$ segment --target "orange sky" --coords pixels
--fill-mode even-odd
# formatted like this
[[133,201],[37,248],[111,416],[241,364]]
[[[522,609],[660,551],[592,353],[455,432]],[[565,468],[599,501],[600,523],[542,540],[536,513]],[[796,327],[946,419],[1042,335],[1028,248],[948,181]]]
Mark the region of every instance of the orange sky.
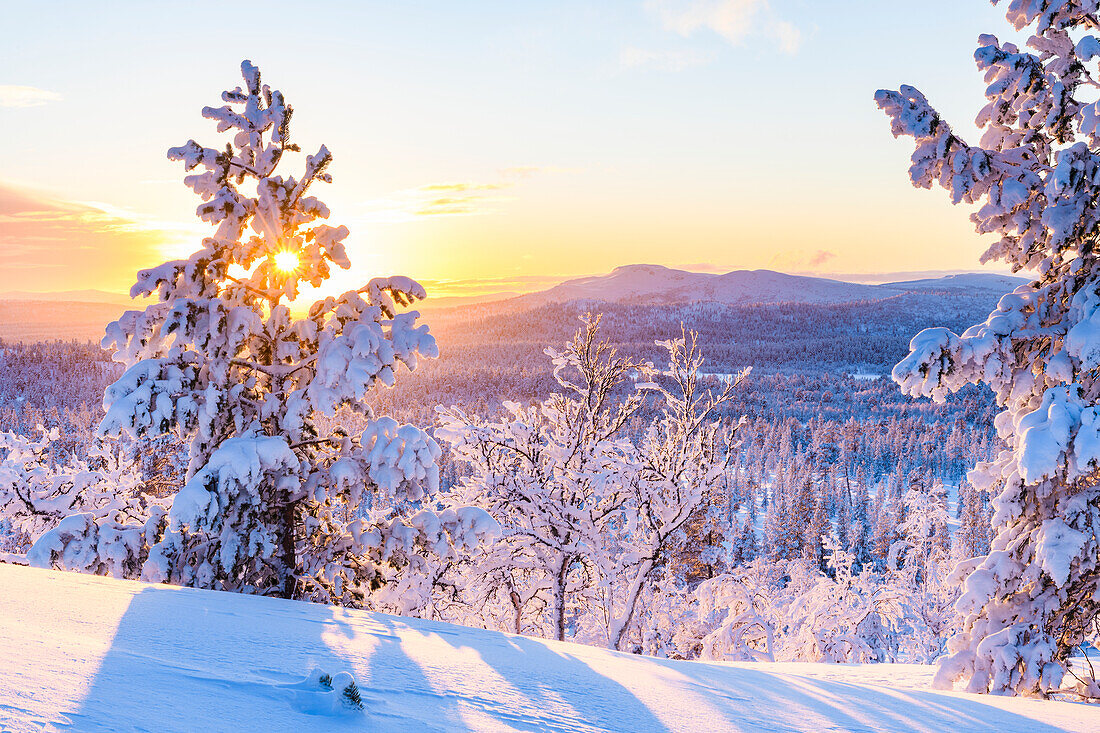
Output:
[[[876,88],[916,82],[971,139],[969,120],[980,106],[982,82],[970,59],[976,33],[1005,28],[997,10],[932,0],[925,9],[875,6],[875,21],[861,3],[716,0],[563,3],[551,7],[491,2],[465,11],[454,4],[324,3],[326,33],[282,22],[274,11],[238,42],[189,32],[153,3],[115,6],[109,12],[70,2],[62,25],[51,21],[61,9],[20,5],[11,21],[25,30],[0,50],[0,291],[96,289],[126,292],[137,269],[191,252],[206,228],[192,215],[196,201],[164,151],[191,138],[212,146],[220,137],[198,111],[236,83],[240,58],[251,58],[295,107],[295,138],[308,150],[324,142],[335,154],[334,183],[315,192],[333,208],[333,223],[349,225],[353,272],[339,274],[332,289],[352,288],[377,275],[404,274],[420,279],[437,296],[536,289],[566,277],[606,272],[619,265],[642,262],[709,271],[762,268],[823,274],[975,269],[982,248],[962,208],[951,208],[942,192],[915,191],[906,178],[910,145],[894,140],[872,97]],[[957,21],[947,29],[929,26],[940,5]],[[199,2],[191,10],[198,15],[221,13],[219,4]]]

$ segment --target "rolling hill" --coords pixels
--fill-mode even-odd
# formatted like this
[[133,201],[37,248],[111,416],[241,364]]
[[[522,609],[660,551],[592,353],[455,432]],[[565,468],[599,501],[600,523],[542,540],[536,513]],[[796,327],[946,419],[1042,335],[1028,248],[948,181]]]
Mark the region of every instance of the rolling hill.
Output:
[[552,303],[564,303],[572,301],[599,301],[642,305],[712,302],[730,305],[749,305],[786,303],[832,304],[876,300],[908,292],[964,292],[970,294],[1003,294],[1026,282],[1024,278],[984,273],[972,273],[920,280],[875,285],[789,274],[767,270],[739,270],[721,274],[690,272],[657,265],[629,265],[620,267],[605,275],[569,280],[546,290],[517,297],[507,302],[512,309],[526,309]]
[[[569,280],[546,290],[517,296],[507,293],[471,298],[441,298],[424,302],[430,321],[475,318],[483,314],[515,314],[571,303],[593,304],[604,303],[637,306],[660,306],[708,303],[737,307],[782,304],[799,304],[825,307],[846,304],[872,303],[903,295],[918,294],[925,297],[898,302],[923,308],[938,295],[978,298],[994,306],[999,296],[1026,282],[1023,278],[984,273],[973,273],[876,285],[788,274],[766,270],[741,270],[720,274],[691,272],[654,265],[630,265],[619,267],[606,275]],[[141,307],[116,294],[99,291],[72,291],[56,293],[0,293],[0,339],[23,341],[68,339],[99,341],[105,326],[129,308]]]
[[567,281],[544,291],[521,296],[512,300],[511,305],[527,307],[580,300],[652,304],[702,301],[736,304],[785,302],[845,302],[883,297],[873,286],[812,277],[799,276],[764,270],[743,270],[720,274],[690,272],[657,265],[629,265],[616,268],[610,274]]

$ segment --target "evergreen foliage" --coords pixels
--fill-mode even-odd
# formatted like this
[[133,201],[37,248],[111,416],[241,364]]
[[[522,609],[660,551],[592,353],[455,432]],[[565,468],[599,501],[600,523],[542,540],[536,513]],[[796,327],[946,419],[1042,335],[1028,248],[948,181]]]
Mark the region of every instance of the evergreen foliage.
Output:
[[[276,173],[300,149],[289,135],[293,109],[279,92],[262,83],[259,70],[246,60],[240,68],[245,85],[222,93],[223,106],[203,108],[203,116],[231,135],[224,148],[204,147],[193,140],[167,153],[190,173],[183,182],[199,196],[198,217],[217,228],[190,257],[141,271],[130,294],[154,298],[143,311],[129,311],[109,327],[104,342],[128,368],[106,392],[101,434],[153,438],[177,430],[189,439],[185,485],[174,495],[162,530],[126,546],[127,562],[146,580],[357,605],[382,588],[408,600],[422,589],[417,553],[449,558],[495,530],[485,511],[469,507],[432,508],[438,485],[438,445],[422,430],[373,413],[364,398],[374,389],[394,384],[400,363],[412,371],[421,358],[437,356],[435,340],[406,306],[426,296],[422,286],[405,277],[376,278],[357,290],[319,300],[300,318],[291,309],[303,283],[317,288],[329,277],[332,266],[348,268],[347,227],[323,224],[330,211],[311,189],[330,180],[331,153],[323,146],[306,158],[300,176]],[[36,563],[54,565],[83,541],[79,555],[95,554],[90,538],[55,534],[35,554]],[[362,428],[358,435],[323,420],[340,410],[359,416]]]
[[[1023,47],[988,34],[980,36],[974,61],[985,76],[987,103],[975,121],[984,130],[978,146],[965,143],[915,87],[877,92],[876,101],[891,119],[893,134],[916,140],[909,176],[915,186],[929,188],[938,183],[955,202],[979,206],[972,219],[978,232],[999,235],[981,259],[1037,273],[1034,281],[1003,297],[986,321],[957,334],[945,328],[926,329],[911,340],[911,353],[894,368],[893,377],[908,394],[938,399],[968,384],[987,384],[1003,409],[995,424],[1008,449],[969,474],[977,490],[995,492],[991,552],[959,566],[956,574],[967,579],[959,605],[963,623],[936,675],[939,686],[963,685],[968,691],[1046,695],[1062,688],[1070,657],[1080,645],[1097,638],[1100,601],[1100,359],[1100,265],[1096,245],[1100,230],[1100,104],[1094,100],[1099,87],[1100,5],[1096,0],[1011,0],[1006,15],[1014,30],[1032,33]],[[1076,692],[1100,699],[1098,681],[1087,677],[1075,681]]]

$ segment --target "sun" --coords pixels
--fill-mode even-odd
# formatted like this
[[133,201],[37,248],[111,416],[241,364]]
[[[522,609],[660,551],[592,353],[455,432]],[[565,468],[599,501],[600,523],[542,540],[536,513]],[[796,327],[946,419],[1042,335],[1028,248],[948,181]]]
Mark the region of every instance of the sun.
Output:
[[274,254],[274,263],[277,270],[286,273],[292,272],[297,269],[299,262],[299,258],[297,254],[291,251],[282,251]]

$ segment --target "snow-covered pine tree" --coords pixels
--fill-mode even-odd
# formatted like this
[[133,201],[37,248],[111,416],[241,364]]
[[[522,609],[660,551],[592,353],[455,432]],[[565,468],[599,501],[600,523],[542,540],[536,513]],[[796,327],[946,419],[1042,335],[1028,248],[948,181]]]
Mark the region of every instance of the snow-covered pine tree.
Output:
[[870,559],[869,540],[871,532],[871,518],[869,513],[871,505],[867,484],[868,479],[862,465],[857,469],[853,490],[850,530],[848,536],[848,544],[846,549],[855,556],[857,565],[861,566]]
[[952,536],[952,555],[960,561],[966,559],[990,553],[990,512],[987,498],[984,493],[963,482],[959,488],[959,527]]
[[[419,358],[437,356],[436,345],[426,326],[417,326],[418,312],[400,309],[426,295],[421,285],[405,277],[375,278],[360,289],[318,301],[300,318],[290,308],[303,282],[320,287],[334,267],[351,266],[344,245],[349,229],[320,223],[330,211],[311,191],[315,184],[329,181],[330,152],[323,146],[304,159],[304,171],[296,177],[275,172],[300,149],[290,138],[291,108],[281,93],[262,83],[258,68],[246,60],[240,67],[245,85],[222,93],[223,107],[204,107],[202,115],[233,136],[223,147],[205,147],[192,140],[167,154],[193,172],[183,180],[201,199],[196,215],[217,228],[190,257],[141,271],[131,294],[156,299],[143,311],[129,311],[109,327],[104,342],[129,369],[106,392],[101,433],[156,437],[176,427],[190,438],[186,483],[174,497],[163,533],[127,548],[145,580],[359,605],[376,587],[395,581],[411,593],[423,593],[421,580],[403,573],[416,551],[455,555],[495,528],[484,511],[472,508],[416,509],[438,489],[438,445],[418,428],[373,415],[363,399],[372,388],[393,385],[399,364],[415,369]],[[337,428],[322,435],[317,416],[333,416],[340,407],[359,417],[367,427],[357,436]],[[55,564],[81,538],[73,535],[42,553],[41,564]]]
[[[876,93],[876,102],[891,117],[893,134],[916,139],[910,175],[915,186],[929,188],[936,182],[950,193],[953,202],[981,205],[972,217],[978,232],[1000,235],[981,258],[1037,273],[1035,281],[1003,297],[990,318],[958,335],[942,328],[925,330],[912,339],[910,355],[895,367],[893,377],[907,393],[938,399],[970,382],[990,385],[1003,409],[995,424],[1008,449],[969,475],[979,490],[996,489],[993,548],[987,556],[959,566],[957,573],[968,576],[959,606],[964,626],[949,644],[950,655],[942,662],[935,681],[945,687],[961,681],[969,691],[1044,695],[1062,687],[1070,654],[1095,631],[1100,599],[1100,266],[1097,247],[1100,230],[1100,105],[1095,99],[1100,83],[1100,12],[1098,0],[1012,0],[1006,14],[1014,29],[1032,31],[1025,48],[983,34],[974,58],[987,79],[986,104],[976,121],[985,130],[977,147],[963,142],[915,87]],[[1097,681],[1085,678],[1076,683],[1079,693],[1100,698]]]
[[735,519],[730,529],[731,533],[729,559],[729,567],[734,568],[748,563],[757,558],[759,549],[751,513],[744,521],[739,523]]

